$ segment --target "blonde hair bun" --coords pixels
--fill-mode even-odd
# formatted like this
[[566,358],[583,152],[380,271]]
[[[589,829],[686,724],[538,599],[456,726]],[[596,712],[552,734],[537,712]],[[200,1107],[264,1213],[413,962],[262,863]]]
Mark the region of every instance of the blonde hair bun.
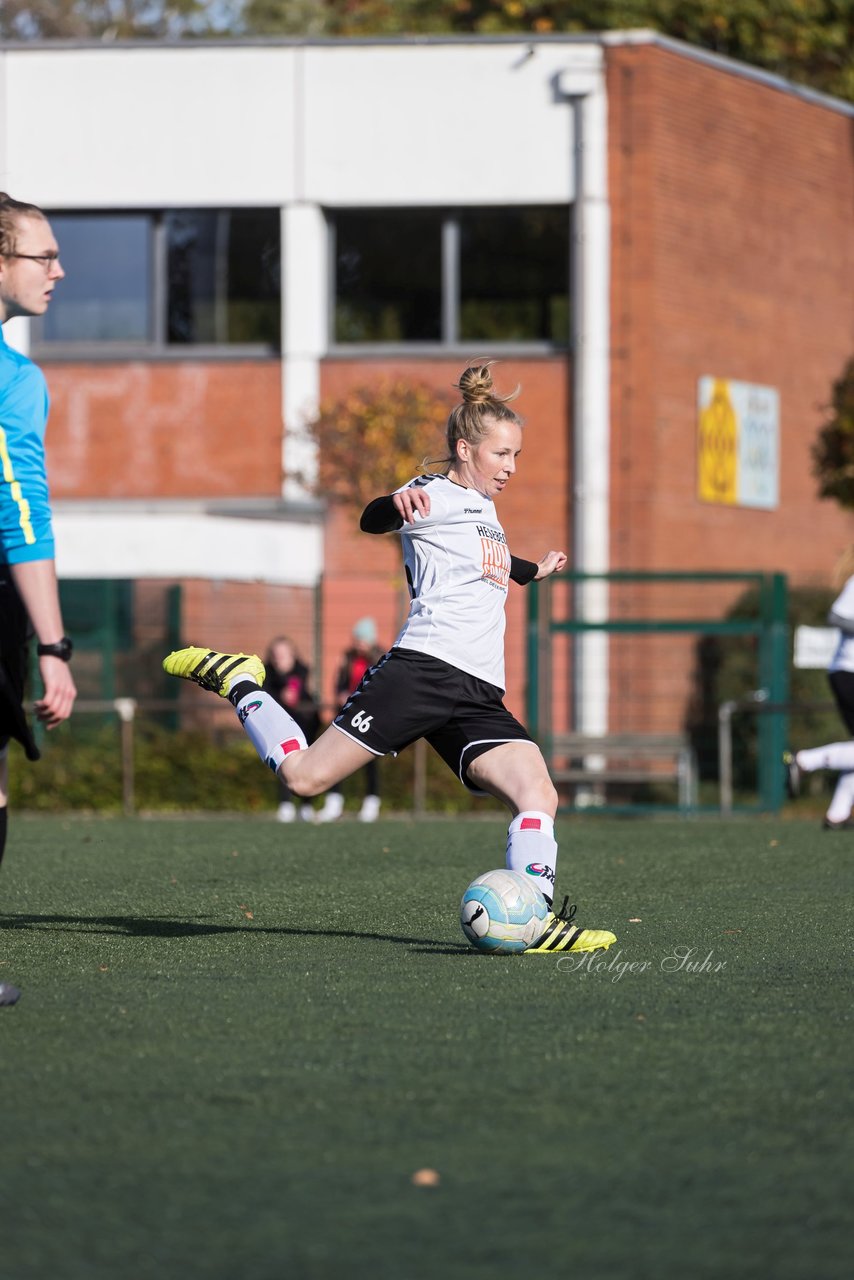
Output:
[[504,404],[515,398],[521,389],[517,386],[509,395],[501,396],[496,393],[490,370],[495,361],[487,360],[473,363],[464,371],[455,385],[460,390],[464,403],[479,405],[491,403]]
[[483,364],[473,365],[466,369],[461,375],[457,386],[461,393],[464,401],[471,404],[482,404],[493,398],[494,386],[490,371],[491,361]]

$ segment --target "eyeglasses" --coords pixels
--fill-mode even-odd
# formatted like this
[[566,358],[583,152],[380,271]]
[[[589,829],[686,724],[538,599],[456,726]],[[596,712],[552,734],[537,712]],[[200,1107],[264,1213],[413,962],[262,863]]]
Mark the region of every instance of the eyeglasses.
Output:
[[10,253],[2,255],[4,257],[30,260],[40,262],[46,271],[49,271],[52,266],[59,263],[59,252],[38,255],[15,253]]

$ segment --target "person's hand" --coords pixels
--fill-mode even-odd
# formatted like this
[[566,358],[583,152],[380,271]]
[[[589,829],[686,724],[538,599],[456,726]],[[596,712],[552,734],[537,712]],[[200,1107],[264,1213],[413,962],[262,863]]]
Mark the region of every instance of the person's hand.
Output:
[[39,669],[44,688],[43,696],[35,702],[36,717],[49,729],[54,728],[70,716],[77,693],[69,665],[61,659],[53,656],[46,655],[39,658]]
[[422,487],[409,487],[392,495],[394,506],[405,522],[414,524],[416,512],[423,518],[430,514],[430,500],[429,496]]
[[567,562],[567,557],[565,553],[559,551],[551,550],[538,562],[538,570],[535,576],[535,580],[539,580],[563,569]]

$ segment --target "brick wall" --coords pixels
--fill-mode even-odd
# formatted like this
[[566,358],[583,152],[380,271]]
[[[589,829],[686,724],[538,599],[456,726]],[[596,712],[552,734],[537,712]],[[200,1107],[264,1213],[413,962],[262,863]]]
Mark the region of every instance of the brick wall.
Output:
[[[610,189],[612,220],[612,517],[612,567],[619,569],[760,569],[785,571],[793,582],[828,582],[836,555],[854,536],[852,517],[817,497],[809,454],[834,382],[854,350],[854,120],[836,112],[736,74],[654,46],[627,46],[608,50]],[[780,506],[772,512],[703,504],[697,496],[697,379],[708,374],[777,388],[780,396]],[[660,662],[651,676],[643,645],[613,646],[612,719],[632,717],[631,702],[657,681],[655,719],[679,723],[692,693],[694,672],[674,641],[665,690]],[[706,602],[721,613],[739,591],[730,587]]]
[[63,363],[43,361],[51,397],[51,412],[47,440],[48,462],[54,498],[277,497],[281,492],[281,363],[277,360],[202,362]]
[[[612,558],[615,567],[780,569],[796,579],[827,577],[833,559],[852,536],[851,518],[817,497],[808,450],[822,419],[832,383],[854,350],[854,120],[749,79],[652,46],[626,46],[608,51],[612,265]],[[772,386],[781,394],[781,497],[776,513],[701,504],[696,487],[696,402],[698,377],[707,374]]]

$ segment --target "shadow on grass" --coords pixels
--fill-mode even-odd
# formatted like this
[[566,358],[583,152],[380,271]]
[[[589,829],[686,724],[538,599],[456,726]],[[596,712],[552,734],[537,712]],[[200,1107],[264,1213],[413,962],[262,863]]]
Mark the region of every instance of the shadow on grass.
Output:
[[[186,938],[209,936],[218,934],[257,933],[283,936],[341,938],[387,942],[414,947],[428,954],[477,954],[463,943],[449,946],[446,941],[350,930],[324,929],[309,929],[294,927],[268,927],[260,925],[224,925],[161,917],[55,915],[22,915],[0,916],[0,927],[7,929],[31,929],[46,932],[71,932],[100,933],[142,938]],[[204,922],[205,916],[196,919]]]

